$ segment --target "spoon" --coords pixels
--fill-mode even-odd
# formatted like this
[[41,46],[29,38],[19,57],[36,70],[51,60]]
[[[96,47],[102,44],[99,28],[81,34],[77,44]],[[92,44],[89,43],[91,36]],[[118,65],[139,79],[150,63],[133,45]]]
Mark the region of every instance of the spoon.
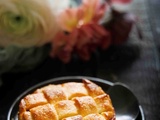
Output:
[[114,106],[116,115],[116,120],[136,120],[136,118],[137,118],[140,111],[139,110],[139,103],[135,95],[130,91],[128,87],[121,83],[116,83],[107,90],[109,91],[107,91],[111,98],[113,106]]

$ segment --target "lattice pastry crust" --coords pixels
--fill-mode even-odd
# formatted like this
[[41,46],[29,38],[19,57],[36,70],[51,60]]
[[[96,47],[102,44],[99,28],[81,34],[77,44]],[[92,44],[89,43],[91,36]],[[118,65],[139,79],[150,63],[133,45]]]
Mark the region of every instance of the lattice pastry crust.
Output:
[[108,94],[103,91],[101,87],[87,79],[83,79],[82,82],[68,82],[61,84],[50,84],[36,90],[32,93],[27,95],[22,99],[21,100],[19,106],[18,119],[21,120],[115,120],[115,111],[110,98]]

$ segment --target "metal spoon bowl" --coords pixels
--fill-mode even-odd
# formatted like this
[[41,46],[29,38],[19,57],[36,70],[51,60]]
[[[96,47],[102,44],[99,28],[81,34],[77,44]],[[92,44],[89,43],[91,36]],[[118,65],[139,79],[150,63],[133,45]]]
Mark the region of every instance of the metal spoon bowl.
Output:
[[130,90],[128,87],[121,83],[116,83],[108,89],[108,94],[110,95],[112,102],[113,105],[115,109],[116,115],[116,120],[136,120],[136,119],[138,116],[140,111],[139,110],[139,103],[136,97]]

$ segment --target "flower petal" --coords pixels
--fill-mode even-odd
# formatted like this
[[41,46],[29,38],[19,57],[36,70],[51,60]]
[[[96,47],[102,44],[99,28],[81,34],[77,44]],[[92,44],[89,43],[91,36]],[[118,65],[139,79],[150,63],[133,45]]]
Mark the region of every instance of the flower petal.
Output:
[[116,3],[127,4],[132,2],[132,0],[109,0],[113,3]]
[[0,0],[0,27],[0,45],[5,47],[11,44],[12,44],[24,47],[39,46],[41,46],[49,42],[54,36],[59,29],[59,27],[56,21],[56,19],[54,15],[54,11],[51,10],[48,0],[43,1],[39,0]]

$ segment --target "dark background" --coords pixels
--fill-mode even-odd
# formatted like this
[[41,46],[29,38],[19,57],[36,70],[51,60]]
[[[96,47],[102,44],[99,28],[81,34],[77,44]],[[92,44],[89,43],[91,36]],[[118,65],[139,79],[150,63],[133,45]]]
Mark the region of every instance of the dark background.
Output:
[[70,63],[66,65],[55,59],[47,58],[43,63],[33,70],[25,73],[6,73],[2,75],[3,82],[3,86],[0,87],[0,120],[6,120],[7,113],[10,106],[15,99],[24,91],[30,87],[42,81],[57,77],[64,76],[77,75],[90,76],[102,78],[114,82],[122,82],[128,85],[138,99],[143,109],[147,120],[160,120],[159,107],[160,109],[160,46],[160,14],[159,16],[160,8],[160,0],[134,0],[133,4],[131,7],[131,11],[139,17],[138,25],[141,30],[143,35],[143,39],[141,41],[137,36],[137,32],[135,27],[134,27],[126,44],[119,46],[113,46],[105,52],[93,54],[91,61],[85,62],[75,59]]

